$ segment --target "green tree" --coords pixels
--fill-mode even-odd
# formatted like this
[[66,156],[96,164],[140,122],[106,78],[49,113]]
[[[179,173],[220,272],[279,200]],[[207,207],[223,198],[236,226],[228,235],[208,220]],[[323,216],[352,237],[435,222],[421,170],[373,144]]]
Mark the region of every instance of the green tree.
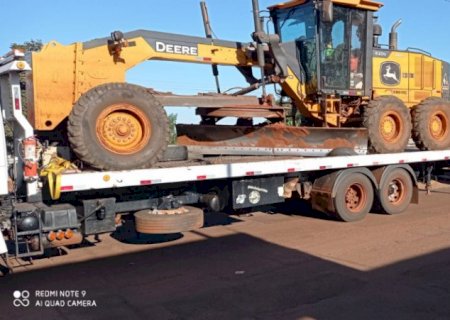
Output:
[[30,41],[26,41],[23,43],[12,43],[10,47],[12,49],[17,49],[21,50],[25,52],[36,51],[40,51],[43,45],[42,41],[38,39],[37,40],[31,39]]

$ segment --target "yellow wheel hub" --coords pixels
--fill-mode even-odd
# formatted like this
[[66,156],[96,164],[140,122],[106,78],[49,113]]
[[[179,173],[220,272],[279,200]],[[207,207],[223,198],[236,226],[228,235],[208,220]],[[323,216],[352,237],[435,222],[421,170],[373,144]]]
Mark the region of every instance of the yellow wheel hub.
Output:
[[399,139],[400,136],[402,131],[402,121],[399,116],[396,112],[388,112],[383,115],[380,124],[380,132],[383,138],[387,141],[392,143]]
[[122,154],[133,154],[143,149],[150,139],[151,133],[151,125],[146,115],[139,109],[132,105],[126,104],[118,104],[106,108],[98,117],[96,123],[96,130],[98,139],[105,148],[115,153]]
[[431,134],[434,139],[439,140],[445,137],[447,133],[448,121],[447,117],[443,113],[439,112],[436,112],[431,116],[429,124],[429,129]]

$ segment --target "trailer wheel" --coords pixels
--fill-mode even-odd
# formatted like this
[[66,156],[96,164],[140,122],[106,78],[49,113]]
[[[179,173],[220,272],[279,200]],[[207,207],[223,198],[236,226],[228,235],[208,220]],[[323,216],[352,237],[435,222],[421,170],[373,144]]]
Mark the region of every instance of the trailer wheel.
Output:
[[406,210],[410,203],[413,195],[413,184],[411,177],[407,171],[401,168],[397,168],[388,173],[384,179],[385,183],[380,186],[379,197],[381,207],[384,212],[390,215],[397,214],[402,212]]
[[163,108],[153,96],[143,87],[125,83],[108,83],[96,87],[83,94],[73,108],[68,120],[68,135],[69,141],[75,153],[79,159],[95,168],[111,170],[123,170],[150,167],[161,158],[168,144],[169,138],[168,118]]
[[351,222],[361,220],[365,217],[372,207],[374,196],[373,188],[370,180],[363,174],[354,172],[347,175],[339,182],[334,200],[334,204],[336,217],[345,222]]
[[363,124],[368,130],[370,150],[375,153],[394,153],[404,151],[408,143],[411,131],[411,117],[408,109],[401,100],[393,96],[382,96],[370,101],[364,112],[364,119]]
[[426,99],[412,109],[412,120],[413,126],[412,133],[412,137],[417,147],[421,150],[441,150],[450,148],[450,102],[435,97],[431,97]]
[[179,209],[169,210],[159,210],[155,212],[151,210],[143,210],[139,211],[134,214],[136,231],[141,233],[150,234],[166,234],[184,232],[200,228],[204,225],[204,217],[203,210],[201,209],[189,206],[184,206]]

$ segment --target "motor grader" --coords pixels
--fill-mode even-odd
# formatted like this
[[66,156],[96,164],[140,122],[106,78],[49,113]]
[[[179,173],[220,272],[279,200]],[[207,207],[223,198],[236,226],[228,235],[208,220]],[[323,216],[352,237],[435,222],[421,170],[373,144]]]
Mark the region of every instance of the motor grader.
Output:
[[[112,32],[111,37],[64,45],[52,41],[29,57],[33,72],[28,78],[28,116],[39,138],[64,145],[69,144],[76,157],[88,165],[100,169],[130,169],[150,167],[161,158],[168,144],[169,128],[164,106],[194,106],[202,120],[199,125],[178,125],[179,145],[217,147],[219,155],[225,152],[222,147],[234,148],[235,153],[264,148],[322,150],[366,148],[375,153],[395,153],[405,150],[410,136],[420,150],[437,150],[450,148],[450,117],[449,64],[416,49],[398,50],[396,30],[398,23],[392,28],[388,47],[379,44],[381,29],[373,15],[383,4],[369,0],[295,0],[268,7],[274,32],[264,31],[258,0],[253,0],[255,30],[250,43],[219,40],[209,36],[197,37],[142,30],[124,33]],[[159,92],[124,82],[126,71],[147,60],[162,60],[192,63],[211,64],[217,76],[217,66],[234,66],[245,78],[249,86],[227,94],[205,94],[182,96]],[[289,100],[293,111],[301,114],[302,122],[286,126],[286,110],[275,102]],[[235,126],[218,125],[217,121],[226,117],[237,117]],[[280,100],[267,93],[266,87],[272,84],[279,88]],[[253,125],[252,118],[266,118],[263,124]],[[262,88],[262,96],[250,96],[246,94]],[[260,69],[261,76],[252,73],[256,68]]]

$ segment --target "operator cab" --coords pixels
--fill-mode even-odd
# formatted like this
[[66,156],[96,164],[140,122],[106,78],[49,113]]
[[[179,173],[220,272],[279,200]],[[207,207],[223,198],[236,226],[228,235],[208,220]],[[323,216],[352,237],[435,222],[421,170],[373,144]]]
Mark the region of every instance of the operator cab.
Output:
[[378,10],[382,5],[371,1],[326,0],[322,1],[308,0],[297,0],[269,7],[275,27],[275,32],[279,35],[283,47],[287,55],[289,68],[300,78],[304,80],[307,94],[315,94],[319,93],[347,95],[370,95],[371,79],[371,59],[373,43],[373,11]]

